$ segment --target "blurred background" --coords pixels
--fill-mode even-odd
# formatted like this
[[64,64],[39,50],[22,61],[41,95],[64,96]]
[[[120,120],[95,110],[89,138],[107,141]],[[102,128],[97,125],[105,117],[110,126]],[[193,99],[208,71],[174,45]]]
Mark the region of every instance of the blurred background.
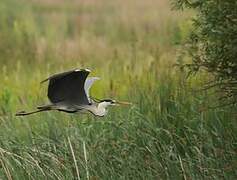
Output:
[[[134,92],[133,83],[136,83],[138,79],[146,80],[153,72],[162,74],[175,72],[172,68],[176,60],[177,45],[181,43],[185,38],[191,25],[190,20],[190,13],[185,13],[171,10],[171,6],[170,2],[165,0],[160,1],[148,0],[149,1],[138,0],[140,1],[130,0],[126,2],[119,0],[110,1],[108,0],[99,1],[93,0],[86,1],[74,0],[69,1],[47,0],[43,1],[31,0],[11,1],[3,0],[0,4],[0,39],[0,50],[1,54],[0,59],[2,75],[0,87],[2,91],[0,93],[9,92],[17,102],[12,103],[17,107],[19,97],[21,103],[29,104],[29,98],[36,102],[42,100],[42,93],[44,97],[46,89],[40,87],[39,82],[52,74],[76,68],[87,68],[91,69],[94,75],[102,78],[102,82],[99,82],[97,88],[94,93],[95,96],[127,96],[129,92]],[[156,84],[153,80],[145,83]],[[167,66],[171,69],[162,68]],[[136,85],[141,86],[140,82]]]
[[[189,61],[189,57],[181,56],[181,50],[192,28],[192,18],[195,14],[194,10],[175,11],[171,2],[166,0],[13,0],[0,0],[0,67],[1,71],[0,82],[0,179],[7,179],[158,179],[230,179],[236,177],[236,138],[237,129],[232,108],[208,109],[209,105],[215,105],[215,97],[210,95],[214,92],[196,91],[205,79],[212,78],[203,73],[187,79],[188,74],[183,68],[179,68],[175,65],[184,61]],[[126,108],[111,108],[107,117],[99,119],[89,115],[71,115],[59,112],[48,112],[21,118],[13,116],[17,111],[34,109],[37,105],[47,104],[47,84],[40,85],[40,82],[52,74],[76,68],[88,68],[92,70],[92,76],[98,76],[102,79],[94,84],[91,94],[96,98],[112,98],[134,102],[133,106]]]
[[[188,32],[190,25],[189,21],[191,13],[184,13],[171,10],[170,3],[166,0],[150,0],[146,1],[140,0],[139,1],[131,0],[125,2],[121,0],[115,0],[111,1],[107,0],[100,1],[92,0],[72,0],[68,1],[58,0],[23,0],[19,1],[13,0],[3,0],[0,5],[0,16],[1,32],[0,53],[1,51],[0,61],[3,74],[2,78],[1,89],[7,88],[17,93],[21,93],[21,96],[37,95],[39,89],[38,82],[51,74],[79,67],[84,68],[90,68],[95,75],[101,76],[105,84],[101,84],[99,88],[113,88],[114,93],[122,93],[124,89],[128,88],[130,78],[137,78],[146,76],[159,69],[163,66],[171,66],[175,63],[176,49],[176,45],[181,43]],[[106,90],[102,89],[101,92],[96,91],[101,97]],[[106,91],[107,94],[113,91]],[[119,92],[115,91],[119,88]]]

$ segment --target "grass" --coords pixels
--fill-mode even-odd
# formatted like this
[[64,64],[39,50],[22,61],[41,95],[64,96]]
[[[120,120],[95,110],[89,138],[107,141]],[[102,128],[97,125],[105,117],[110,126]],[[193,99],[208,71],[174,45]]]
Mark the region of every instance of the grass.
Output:
[[[125,2],[120,0],[86,1],[57,1],[51,0],[31,1],[1,0],[0,5],[0,61],[2,72],[0,80],[0,179],[150,179],[236,179],[237,155],[237,140],[236,107],[226,107],[215,109],[207,109],[217,104],[216,98],[211,92],[193,91],[200,87],[204,79],[212,78],[203,73],[186,81],[186,72],[174,67],[180,46],[184,41],[191,28],[190,23],[192,12],[176,12],[170,10],[170,4],[165,0],[155,1],[151,0],[141,1],[129,0]],[[20,118],[14,116],[15,112],[22,109],[31,109],[48,101],[46,97],[47,86],[38,83],[49,75],[53,73],[71,69],[76,67],[88,67],[93,70],[92,75],[99,76],[103,79],[95,85],[92,90],[93,95],[100,98],[107,97],[130,101],[135,104],[129,108],[111,108],[109,114],[104,118],[97,118],[90,115],[72,115],[59,112],[51,112]]]

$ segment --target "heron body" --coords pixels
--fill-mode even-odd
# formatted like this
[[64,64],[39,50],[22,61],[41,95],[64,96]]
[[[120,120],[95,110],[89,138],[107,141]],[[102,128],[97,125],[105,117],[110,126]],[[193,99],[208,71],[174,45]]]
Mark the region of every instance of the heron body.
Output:
[[74,70],[53,75],[40,83],[43,83],[49,81],[48,88],[48,93],[47,95],[50,101],[50,104],[42,106],[37,107],[36,111],[29,112],[21,111],[15,115],[20,116],[28,115],[44,111],[56,110],[69,113],[82,113],[89,112],[95,115],[101,117],[106,115],[108,111],[107,112],[107,107],[112,105],[121,104],[130,104],[128,103],[124,103],[109,99],[99,100],[101,101],[95,101],[90,95],[89,91],[94,82],[100,78],[96,77],[88,77],[90,70],[86,69],[76,69]]
[[[68,113],[85,113],[89,112],[97,116],[98,116],[102,117],[106,115],[108,111],[106,108],[112,104],[107,102],[103,102],[97,103],[95,102],[92,104],[80,106],[76,105],[71,105],[67,103],[61,103],[50,105],[49,104],[50,108],[48,109],[52,110],[56,110]],[[41,107],[36,107],[39,109],[46,109],[47,106],[43,106]]]

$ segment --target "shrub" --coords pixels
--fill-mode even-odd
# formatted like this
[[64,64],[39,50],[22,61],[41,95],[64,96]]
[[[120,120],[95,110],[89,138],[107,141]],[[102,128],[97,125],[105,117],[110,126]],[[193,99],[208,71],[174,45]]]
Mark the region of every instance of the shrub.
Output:
[[237,1],[235,0],[174,0],[176,6],[180,9],[186,8],[190,8],[194,9],[197,13],[196,17],[193,20],[193,24],[194,26],[193,31],[189,37],[188,46],[187,51],[192,58],[192,62],[190,64],[186,64],[191,72],[196,72],[203,69],[213,75],[214,79],[213,81],[209,82],[206,86],[207,89],[215,87],[219,87],[222,93],[221,98],[230,101],[230,103],[237,103]]

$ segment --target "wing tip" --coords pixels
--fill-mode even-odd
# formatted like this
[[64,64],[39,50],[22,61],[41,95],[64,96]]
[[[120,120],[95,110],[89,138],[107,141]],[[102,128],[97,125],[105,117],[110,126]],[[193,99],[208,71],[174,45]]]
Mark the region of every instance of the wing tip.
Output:
[[[90,69],[86,68],[85,69],[83,68],[80,69],[80,68],[76,69],[75,68],[74,72],[78,72],[81,71],[89,73],[92,71]],[[47,81],[51,79],[53,76],[54,78],[54,75],[40,82],[40,84],[42,84]],[[57,75],[57,74],[56,73],[56,75]]]
[[48,78],[44,80],[39,83],[42,84],[50,79],[51,78]]

